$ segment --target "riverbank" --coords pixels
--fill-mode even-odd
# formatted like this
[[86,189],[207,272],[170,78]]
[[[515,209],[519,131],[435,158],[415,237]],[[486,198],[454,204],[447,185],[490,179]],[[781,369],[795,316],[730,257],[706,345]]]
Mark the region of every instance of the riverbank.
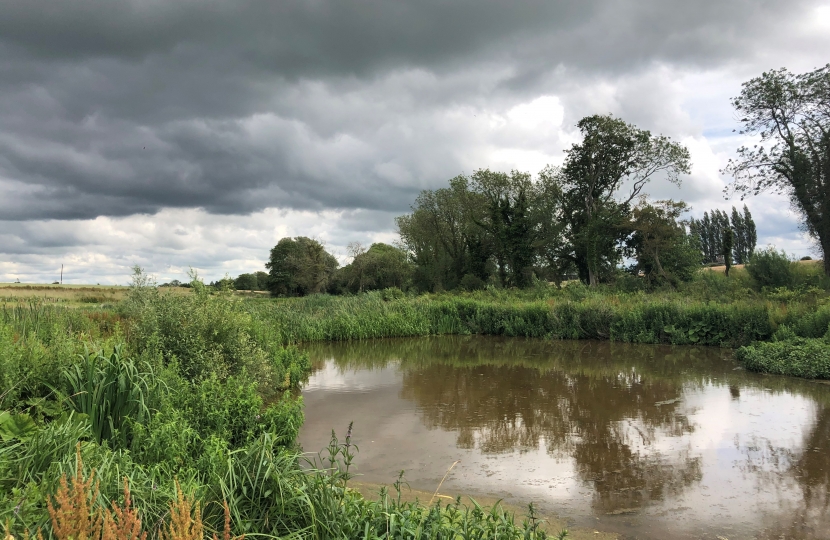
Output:
[[474,530],[490,539],[546,538],[539,518],[515,516],[497,505],[484,511],[476,505],[454,503],[429,506],[388,498],[370,501],[347,487],[352,459],[348,433],[330,442],[325,459],[310,469],[301,467],[305,457],[296,446],[297,433],[303,421],[302,402],[294,393],[311,369],[307,355],[279,341],[246,308],[246,301],[227,294],[214,295],[198,285],[189,296],[162,294],[154,288],[134,287],[126,299],[113,306],[67,308],[54,302],[5,302],[0,313],[0,523],[7,524],[6,536],[33,537],[40,531],[55,538],[82,537],[99,540],[109,534],[94,525],[99,514],[108,523],[120,523],[114,516],[141,517],[132,534],[148,533],[152,539],[171,526],[169,538],[199,538],[223,530],[235,538],[243,534],[317,539],[455,537]]
[[[759,347],[756,343],[822,340],[830,320],[827,292],[815,286],[756,291],[738,273],[728,279],[713,272],[681,290],[645,291],[603,287],[591,289],[578,284],[559,289],[544,286],[518,291],[494,289],[460,294],[408,295],[394,289],[353,296],[274,299],[238,297],[229,292],[215,293],[200,284],[180,295],[141,286],[123,290],[124,299],[77,302],[7,298],[3,305],[0,341],[0,523],[8,519],[15,535],[51,527],[47,499],[56,492],[63,474],[75,471],[78,448],[88,476],[94,468],[100,489],[94,504],[108,506],[111,501],[124,501],[123,482],[127,476],[134,504],[146,523],[163,524],[179,489],[201,503],[203,521],[209,530],[221,530],[224,522],[223,502],[227,502],[235,534],[258,533],[279,536],[301,533],[321,538],[336,530],[350,537],[361,527],[381,537],[382,517],[392,511],[451,530],[463,521],[487,528],[507,517],[455,507],[433,511],[422,507],[379,507],[349,493],[339,468],[348,465],[343,453],[311,473],[300,471],[295,439],[303,421],[301,401],[292,397],[311,369],[308,357],[296,348],[297,343],[448,334],[475,334],[730,347]],[[780,373],[827,377],[823,371],[801,367],[792,374],[786,357],[775,364]],[[534,526],[514,522],[503,530],[504,538],[535,533]],[[338,515],[345,504],[358,516],[349,522]]]
[[[814,287],[757,291],[743,285],[740,277],[729,278],[713,273],[683,290],[669,290],[650,293],[621,291],[609,288],[590,289],[578,284],[559,289],[547,287],[521,291],[488,290],[473,293],[408,296],[395,290],[374,292],[355,296],[336,296],[318,295],[302,298],[280,299],[246,303],[245,308],[262,326],[260,332],[283,344],[451,334],[475,334],[568,339],[589,339],[648,344],[698,345],[737,348],[748,369],[809,378],[830,379],[830,369],[820,357],[800,352],[809,339],[813,350],[828,350],[827,338],[830,321],[830,299],[826,290]],[[789,344],[790,356],[773,362],[765,360],[772,349],[757,344],[772,341]]]

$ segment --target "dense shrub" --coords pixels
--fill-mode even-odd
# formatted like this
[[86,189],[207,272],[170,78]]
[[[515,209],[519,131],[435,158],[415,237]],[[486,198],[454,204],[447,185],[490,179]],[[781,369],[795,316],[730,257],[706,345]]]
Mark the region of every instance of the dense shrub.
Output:
[[792,338],[777,342],[758,343],[739,348],[736,353],[736,357],[748,370],[764,372],[773,374],[818,379],[830,379],[830,347],[825,339],[799,338]]
[[792,285],[793,279],[791,266],[791,262],[783,251],[780,252],[771,247],[754,252],[746,266],[746,269],[749,274],[760,287],[787,287]]

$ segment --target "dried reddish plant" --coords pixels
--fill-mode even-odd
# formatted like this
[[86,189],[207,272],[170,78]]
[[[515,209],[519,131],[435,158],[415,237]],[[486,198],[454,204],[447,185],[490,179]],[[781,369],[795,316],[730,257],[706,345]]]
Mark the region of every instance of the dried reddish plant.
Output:
[[[223,500],[224,520],[223,540],[244,540],[245,536],[244,534],[240,536],[232,538],[230,534],[230,512],[229,507],[226,500]],[[219,540],[215,532],[213,535],[213,540]]]
[[147,533],[142,530],[142,523],[137,513],[131,506],[131,496],[129,488],[129,483],[126,477],[124,479],[124,505],[122,507],[113,502],[112,511],[105,511],[104,515],[102,533],[102,540],[146,540]]
[[[92,470],[88,479],[84,478],[80,446],[78,444],[76,474],[70,481],[64,473],[56,494],[46,502],[52,523],[55,540],[146,540],[147,532],[142,530],[142,521],[133,507],[128,479],[124,477],[124,501],[122,506],[113,501],[111,510],[95,508],[99,495],[99,484],[95,480],[95,471]],[[170,522],[159,530],[161,540],[205,540],[200,503],[184,495],[178,481],[175,482],[177,499],[170,504]],[[229,505],[224,500],[224,527],[222,540],[244,540],[244,536],[232,537]],[[6,524],[3,540],[15,540]],[[30,540],[28,531],[24,531],[24,540]],[[37,540],[43,540],[42,533],[37,531]],[[212,540],[220,540],[214,532]]]
[[97,482],[93,485],[95,474],[94,469],[88,479],[84,479],[82,462],[79,443],[76,450],[77,454],[76,474],[70,486],[65,473],[61,478],[59,487],[53,501],[47,499],[47,506],[51,519],[54,535],[57,540],[99,540],[102,529],[103,517],[100,508],[93,513],[93,504],[98,499],[99,487]]
[[204,540],[204,530],[201,515],[201,504],[197,501],[193,506],[193,502],[190,497],[185,497],[177,480],[175,482],[177,497],[176,501],[171,502],[170,511],[170,521],[166,529],[160,530],[160,537],[164,540]]

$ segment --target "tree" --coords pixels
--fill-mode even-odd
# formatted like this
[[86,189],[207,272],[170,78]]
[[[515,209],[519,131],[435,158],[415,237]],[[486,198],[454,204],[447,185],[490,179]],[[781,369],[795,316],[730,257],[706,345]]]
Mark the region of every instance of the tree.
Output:
[[383,243],[375,243],[367,250],[358,244],[350,244],[350,253],[353,253],[353,262],[342,269],[343,278],[347,286],[354,292],[362,292],[366,290],[379,290],[394,287],[405,290],[411,279],[413,271],[413,266],[408,260],[406,252],[402,249]]
[[491,254],[491,247],[484,231],[475,223],[483,220],[488,207],[482,195],[469,190],[469,179],[461,175],[449,180],[449,187],[432,191],[426,190],[421,192],[412,207],[412,213],[395,219],[402,242],[416,268],[413,277],[416,287],[421,290],[439,290],[456,288],[466,274],[472,274],[482,279],[487,279],[487,264]]
[[802,215],[804,228],[818,243],[823,254],[825,275],[830,276],[830,64],[811,72],[795,75],[784,69],[769,71],[743,84],[741,94],[731,102],[741,116],[741,135],[760,136],[760,143],[751,147],[745,146],[738,149],[736,159],[729,162],[724,172],[733,175],[734,181],[727,189],[727,193],[741,192],[741,198],[768,190],[778,191],[789,195],[792,204]]
[[288,237],[281,239],[271,251],[269,261],[265,266],[269,269],[269,289],[274,296],[302,296],[323,291],[332,275],[338,266],[336,259],[328,253],[319,241],[300,236],[293,239]]
[[742,214],[733,206],[730,218],[724,211],[716,210],[705,212],[703,218],[699,220],[691,219],[689,223],[690,235],[694,237],[700,246],[704,263],[713,263],[724,262],[723,237],[725,229],[729,228],[733,231],[734,245],[731,259],[738,264],[746,264],[754,251],[757,243],[757,235],[754,221],[748,208],[744,205]]
[[[577,267],[583,280],[593,286],[597,284],[603,267],[614,267],[620,255],[619,244],[629,233],[620,227],[627,217],[630,203],[639,196],[646,184],[657,175],[664,175],[667,181],[680,185],[679,174],[690,172],[690,156],[687,149],[664,136],[654,136],[649,132],[610,116],[595,115],[581,119],[577,125],[583,136],[582,142],[575,144],[568,150],[562,172],[566,211],[571,231],[572,245],[570,256]],[[625,187],[628,191],[620,197],[619,193]]]
[[270,277],[268,273],[263,271],[257,271],[254,275],[256,278],[256,290],[263,291],[269,290],[268,287]]
[[731,228],[726,228],[723,230],[722,253],[724,259],[725,269],[725,274],[728,278],[732,263],[732,256],[734,235]]
[[568,234],[568,225],[564,213],[564,195],[562,187],[561,169],[549,166],[540,172],[535,187],[532,209],[532,222],[536,224],[537,228],[534,245],[538,259],[542,266],[542,273],[559,287],[573,267],[573,261],[567,257],[569,243]]
[[480,195],[487,205],[487,211],[482,218],[474,219],[474,223],[486,232],[497,266],[499,279],[502,286],[526,287],[531,281],[535,252],[536,227],[532,221],[531,200],[535,191],[529,174],[516,171],[509,173],[494,172],[487,169],[480,169],[472,175],[470,185],[473,192]]
[[757,235],[754,222],[746,205],[744,205],[742,214],[733,205],[731,216],[731,225],[735,238],[734,259],[737,264],[746,264],[754,252],[757,241]]
[[244,290],[253,291],[258,289],[257,275],[249,273],[243,273],[238,276],[234,281],[234,288],[237,290]]
[[364,246],[358,242],[350,242],[347,247],[348,252],[352,259],[352,263],[343,269],[347,277],[348,285],[356,287],[356,292],[363,292],[366,278],[366,271],[368,264],[368,258],[364,257],[366,250]]
[[744,203],[743,210],[743,217],[745,241],[747,250],[744,257],[744,263],[748,262],[754,254],[757,243],[757,233],[755,223],[747,206]]
[[627,244],[637,259],[637,269],[643,272],[646,279],[650,282],[666,281],[672,284],[689,280],[700,267],[702,257],[698,246],[691,242],[691,238],[687,237],[684,225],[680,222],[680,218],[688,209],[686,203],[681,201],[664,200],[651,203],[644,198],[633,208],[631,228],[634,232]]

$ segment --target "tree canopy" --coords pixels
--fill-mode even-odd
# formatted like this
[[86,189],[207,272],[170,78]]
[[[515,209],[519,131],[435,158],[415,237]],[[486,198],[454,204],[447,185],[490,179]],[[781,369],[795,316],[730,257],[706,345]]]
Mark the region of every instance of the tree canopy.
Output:
[[274,296],[303,296],[324,291],[331,277],[339,266],[337,260],[325,250],[324,246],[316,240],[305,237],[299,236],[293,239],[287,237],[280,240],[276,246],[271,250],[269,261],[265,266],[269,269],[268,288]]
[[656,136],[610,116],[590,116],[577,123],[584,139],[569,149],[563,168],[546,167],[534,182],[530,174],[518,171],[504,172],[481,169],[468,176],[461,175],[450,180],[449,187],[420,193],[410,213],[396,219],[401,239],[415,266],[413,282],[420,290],[473,289],[488,283],[504,287],[527,287],[536,278],[548,279],[558,284],[575,270],[583,281],[592,285],[611,278],[624,254],[626,240],[633,234],[631,213],[633,200],[641,195],[647,183],[656,177],[679,184],[681,174],[689,172],[689,153],[685,148],[663,136]]
[[823,253],[825,274],[830,275],[830,160],[830,64],[803,74],[794,74],[785,69],[769,71],[744,83],[740,95],[733,99],[733,105],[741,117],[742,128],[739,133],[760,138],[759,144],[738,148],[737,158],[729,162],[724,172],[732,175],[734,180],[726,192],[738,192],[743,196],[757,194],[766,190],[775,190],[789,195],[793,206],[802,214],[804,228],[818,243]]
[[657,136],[611,116],[594,115],[582,119],[576,124],[583,136],[583,140],[575,144],[567,151],[561,175],[565,197],[565,214],[569,222],[571,243],[569,256],[577,268],[582,279],[591,285],[598,284],[602,271],[615,266],[620,257],[619,243],[630,233],[622,227],[631,202],[640,195],[646,184],[656,176],[661,175],[668,181],[680,185],[680,174],[690,173],[690,156],[687,149],[664,136]]
[[357,243],[351,243],[348,248],[353,258],[352,262],[340,270],[341,275],[339,279],[345,288],[351,292],[362,292],[372,290],[380,290],[394,287],[404,290],[412,279],[413,266],[408,259],[405,250],[383,243],[374,243],[367,250]]

